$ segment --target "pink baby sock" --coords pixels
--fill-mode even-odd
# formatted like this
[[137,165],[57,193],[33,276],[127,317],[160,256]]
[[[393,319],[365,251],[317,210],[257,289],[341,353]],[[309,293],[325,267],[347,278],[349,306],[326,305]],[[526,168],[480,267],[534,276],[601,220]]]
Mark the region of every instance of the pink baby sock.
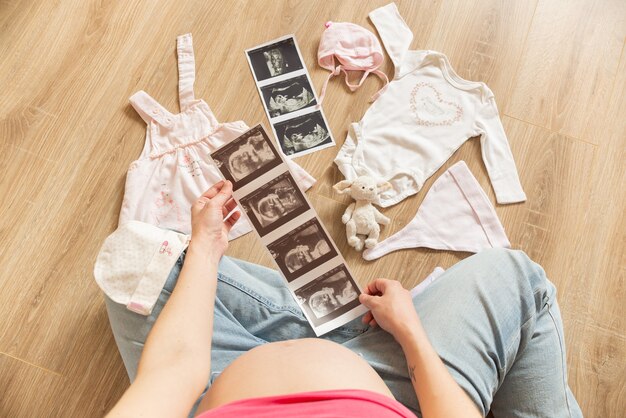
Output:
[[373,260],[396,250],[423,247],[441,250],[472,252],[476,253],[486,248],[497,247],[510,247],[509,241],[492,205],[463,160],[451,167],[437,179],[427,194],[416,215],[408,225],[390,237],[379,243],[374,247],[363,252],[364,259]]

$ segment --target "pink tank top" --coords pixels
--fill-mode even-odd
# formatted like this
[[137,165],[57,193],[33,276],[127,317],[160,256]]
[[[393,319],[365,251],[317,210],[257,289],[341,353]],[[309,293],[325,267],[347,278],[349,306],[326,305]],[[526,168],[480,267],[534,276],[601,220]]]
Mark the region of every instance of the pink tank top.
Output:
[[370,417],[383,418],[416,418],[412,412],[396,400],[378,393],[362,390],[330,390],[324,391],[309,392],[241,400],[226,404],[198,415],[197,418],[236,418],[244,417],[267,418],[300,417],[331,417],[354,418]]
[[[187,234],[191,233],[190,206],[199,195],[223,178],[209,156],[212,152],[250,128],[242,121],[219,123],[205,101],[194,97],[195,64],[191,33],[177,37],[180,113],[172,114],[144,91],[137,92],[130,99],[131,104],[147,124],[145,144],[139,159],[130,164],[127,175],[124,197],[118,225],[134,220],[152,224],[162,228],[175,230]],[[309,189],[316,180],[294,162],[288,161],[289,168],[303,190]],[[234,226],[228,236],[231,240],[252,230],[249,223],[242,217]]]

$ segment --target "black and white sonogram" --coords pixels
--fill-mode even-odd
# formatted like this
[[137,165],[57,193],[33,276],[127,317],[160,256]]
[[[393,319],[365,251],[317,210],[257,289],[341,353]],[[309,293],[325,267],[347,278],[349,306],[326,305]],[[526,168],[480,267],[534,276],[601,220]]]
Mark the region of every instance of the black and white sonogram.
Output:
[[272,169],[280,165],[282,161],[276,150],[260,125],[243,134],[211,155],[215,163],[222,173],[225,178],[233,182],[234,190],[239,188]]
[[293,38],[291,37],[251,50],[247,51],[256,80],[260,81],[285,74],[295,71],[300,70],[304,67],[299,55]]
[[260,87],[265,105],[271,118],[277,117],[286,114],[305,108],[316,105],[315,95],[306,75],[302,75],[293,78],[275,83],[264,87]]
[[281,226],[309,210],[309,206],[295,181],[289,172],[285,172],[253,192],[240,199],[240,203],[260,236],[264,236],[269,232]]
[[320,111],[317,111],[312,113],[300,116],[286,121],[275,123],[274,126],[278,140],[282,150],[285,155],[294,155],[332,143],[332,139],[328,128]]
[[329,260],[336,256],[337,254],[331,242],[316,218],[313,218],[300,226],[267,246],[279,267],[289,282]]
[[315,326],[319,325],[334,319],[347,312],[359,305],[358,297],[360,293],[358,287],[344,265],[342,264],[310,282],[294,292],[299,303]]

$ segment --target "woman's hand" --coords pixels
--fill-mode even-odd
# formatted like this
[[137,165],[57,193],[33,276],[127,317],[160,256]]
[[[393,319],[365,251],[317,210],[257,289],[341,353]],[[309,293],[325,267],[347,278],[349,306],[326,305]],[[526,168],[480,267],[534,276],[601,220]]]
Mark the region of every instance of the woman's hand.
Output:
[[418,316],[413,304],[410,292],[404,288],[398,281],[379,278],[369,283],[359,297],[360,302],[371,310],[363,316],[363,323],[369,323],[371,327],[378,325],[391,334],[402,345],[405,340],[409,338],[417,331],[421,329],[421,324]]
[[236,203],[232,197],[232,183],[229,181],[220,181],[205,192],[193,203],[191,210],[191,218],[192,230],[190,246],[217,258],[218,260],[224,253],[228,246],[228,233],[236,221],[240,218],[241,214],[238,210],[233,212],[227,219],[226,216],[236,208]]
[[407,362],[408,376],[411,380],[424,417],[472,417],[477,418],[482,416],[472,400],[453,378],[434,348],[428,340],[428,336],[422,326],[412,301],[411,294],[397,281],[385,279],[376,279],[367,286],[363,293],[359,296],[360,302],[371,310],[364,317],[363,321],[373,326],[377,323],[382,328],[392,334],[403,350]]

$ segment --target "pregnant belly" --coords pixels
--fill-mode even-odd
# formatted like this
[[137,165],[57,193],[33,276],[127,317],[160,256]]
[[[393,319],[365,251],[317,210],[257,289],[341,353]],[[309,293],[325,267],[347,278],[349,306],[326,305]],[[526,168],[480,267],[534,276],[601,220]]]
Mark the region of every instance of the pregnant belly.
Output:
[[359,389],[373,391],[394,398],[383,381],[368,363],[351,351],[336,343],[319,339],[301,339],[266,344],[253,349],[238,358],[227,367],[215,381],[198,408],[198,414],[206,410],[231,402],[242,399],[312,391],[343,389]]

